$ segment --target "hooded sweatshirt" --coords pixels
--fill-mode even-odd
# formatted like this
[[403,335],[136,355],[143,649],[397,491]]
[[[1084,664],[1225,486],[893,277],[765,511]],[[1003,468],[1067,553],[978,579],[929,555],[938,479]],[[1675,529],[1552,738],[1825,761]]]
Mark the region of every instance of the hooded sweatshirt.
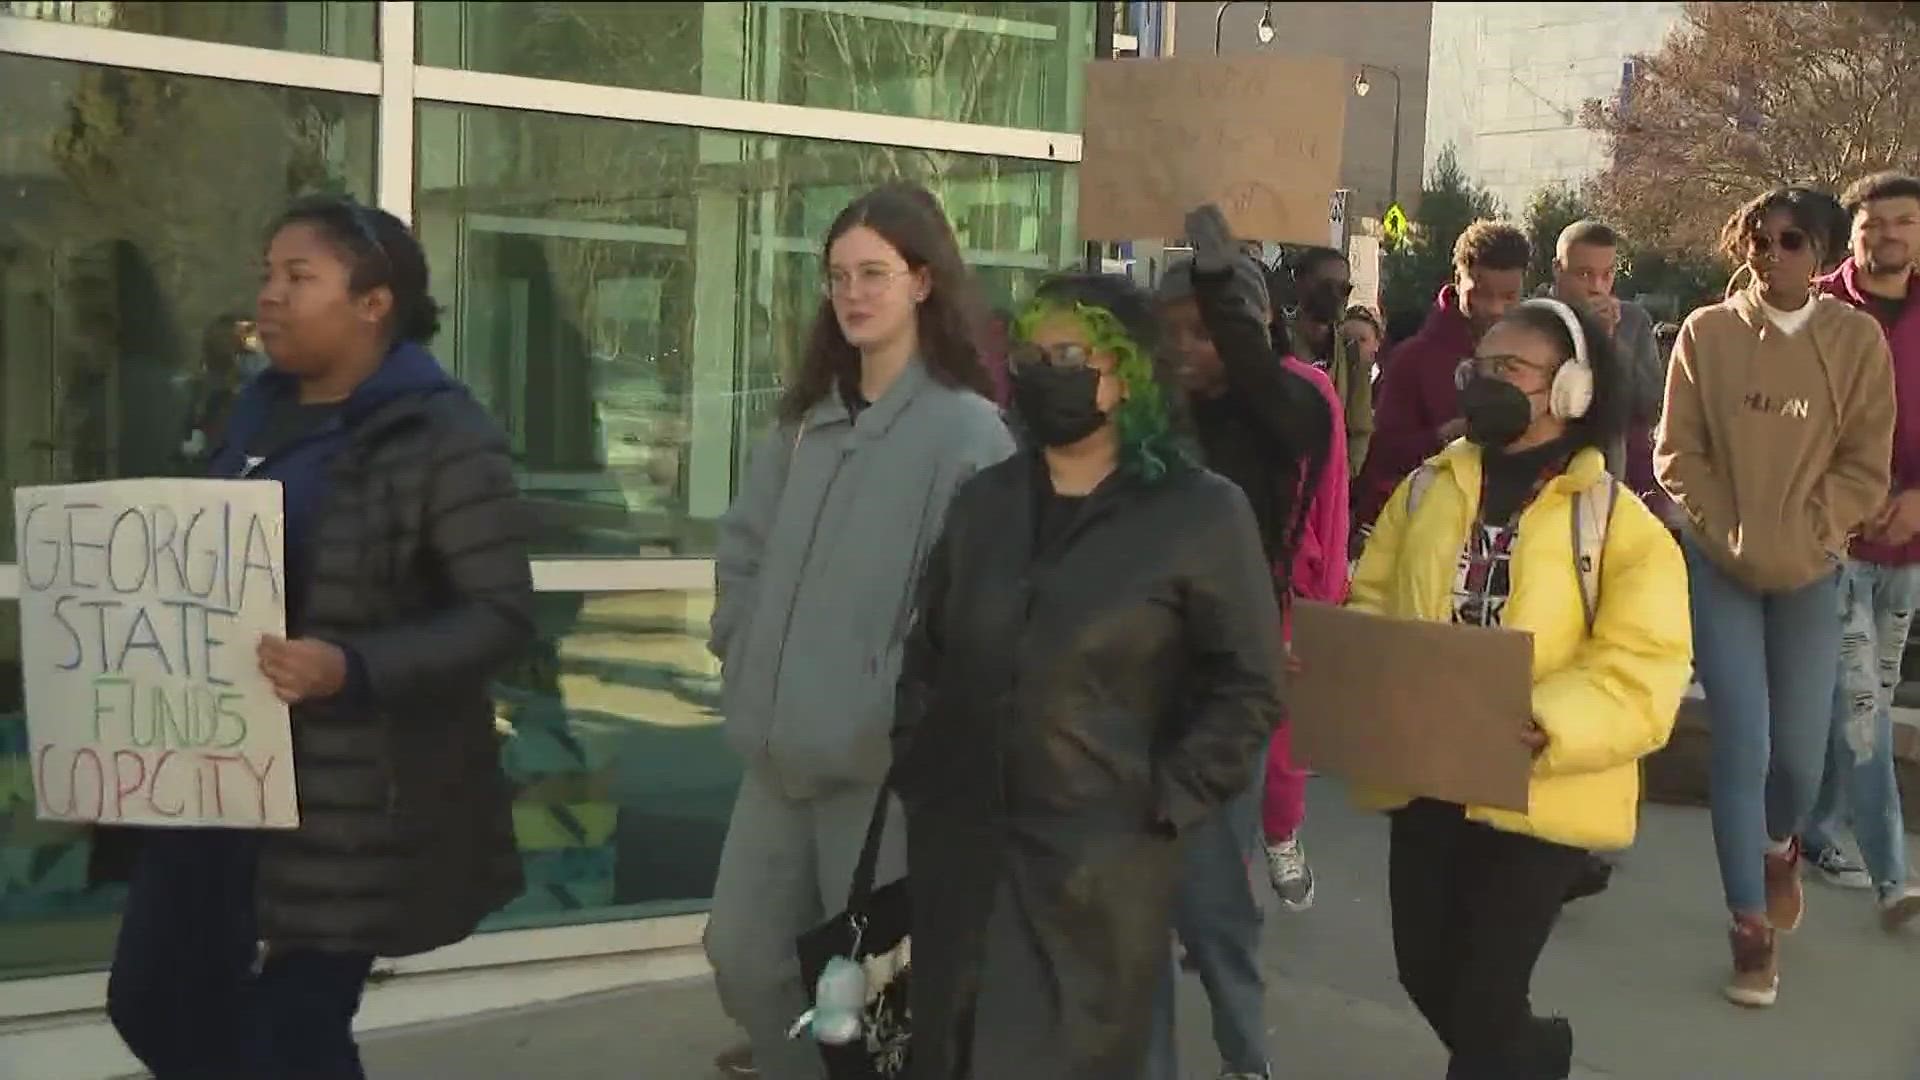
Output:
[[297,379],[269,368],[240,390],[227,423],[224,442],[212,455],[207,474],[216,478],[272,479],[282,483],[288,623],[297,636],[305,614],[305,588],[312,566],[314,525],[330,491],[332,462],[362,422],[392,400],[411,394],[468,393],[423,345],[404,341],[393,347],[380,366],[344,400],[338,404],[301,405]]
[[1674,347],[1654,460],[1659,479],[1688,519],[1690,536],[1729,574],[1757,592],[1793,591],[1831,573],[1845,554],[1850,536],[1883,505],[1887,496],[1894,424],[1893,373],[1884,336],[1873,318],[1830,298],[1814,295],[1812,315],[1798,332],[1787,334],[1766,316],[1756,291],[1748,288],[1687,318]]
[[1308,495],[1304,528],[1292,563],[1291,586],[1297,596],[1320,603],[1341,604],[1346,599],[1349,571],[1346,547],[1349,530],[1349,484],[1347,431],[1343,423],[1343,408],[1334,382],[1325,371],[1290,355],[1282,360],[1284,367],[1314,385],[1327,404],[1333,418],[1328,456],[1314,488]]
[[[1891,318],[1864,290],[1856,264],[1850,256],[1836,271],[1818,282],[1822,292],[1877,317],[1888,339],[1894,374],[1896,412],[1892,461],[1892,490],[1896,493],[1920,488],[1920,271],[1910,276],[1907,300]],[[1851,552],[1855,558],[1880,565],[1901,566],[1920,563],[1920,538],[1901,546],[1878,543],[1863,538],[1855,541]]]
[[1376,390],[1374,428],[1364,464],[1354,485],[1352,503],[1354,524],[1369,527],[1401,481],[1444,446],[1438,429],[1460,415],[1454,375],[1460,361],[1474,354],[1475,338],[1470,320],[1461,305],[1455,285],[1444,286],[1419,333],[1396,347]]

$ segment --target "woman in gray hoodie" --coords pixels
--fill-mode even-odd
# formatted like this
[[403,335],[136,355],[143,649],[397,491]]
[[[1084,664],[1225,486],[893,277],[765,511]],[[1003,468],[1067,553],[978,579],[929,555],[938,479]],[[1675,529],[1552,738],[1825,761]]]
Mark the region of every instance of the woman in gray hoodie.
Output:
[[[1014,444],[988,394],[990,382],[977,354],[971,285],[950,227],[931,194],[910,184],[879,187],[848,206],[830,227],[823,253],[823,298],[803,365],[782,400],[779,422],[754,451],[742,490],[720,525],[711,649],[722,661],[726,733],[746,765],[721,858],[706,943],[724,1008],[747,1033],[755,1063],[766,1080],[810,1080],[823,1072],[816,1043],[785,1037],[806,1004],[794,939],[842,907],[873,806],[891,763],[889,739],[901,654],[916,584],[956,487],[977,470],[1010,456]],[[886,836],[877,873],[882,882],[904,873],[904,837]]]

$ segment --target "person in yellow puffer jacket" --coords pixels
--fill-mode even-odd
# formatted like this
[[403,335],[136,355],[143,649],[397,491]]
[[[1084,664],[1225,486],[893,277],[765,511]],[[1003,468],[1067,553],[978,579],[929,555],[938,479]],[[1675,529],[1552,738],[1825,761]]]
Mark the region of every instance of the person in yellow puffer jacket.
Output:
[[[1690,676],[1691,634],[1683,556],[1662,521],[1604,471],[1602,449],[1626,425],[1631,394],[1606,332],[1558,300],[1536,299],[1516,306],[1485,336],[1458,375],[1467,432],[1397,489],[1375,526],[1352,583],[1349,607],[1391,617],[1509,628],[1533,635],[1533,716],[1514,718],[1515,734],[1536,752],[1526,814],[1384,793],[1359,793],[1362,802],[1391,812],[1390,896],[1395,950],[1401,983],[1453,1057],[1449,1075],[1563,1080],[1571,1070],[1572,1030],[1566,1020],[1535,1017],[1530,1004],[1530,978],[1566,896],[1593,851],[1625,848],[1636,834],[1640,760],[1665,745]],[[1598,574],[1591,584],[1579,571],[1573,519],[1576,503],[1601,515]]]

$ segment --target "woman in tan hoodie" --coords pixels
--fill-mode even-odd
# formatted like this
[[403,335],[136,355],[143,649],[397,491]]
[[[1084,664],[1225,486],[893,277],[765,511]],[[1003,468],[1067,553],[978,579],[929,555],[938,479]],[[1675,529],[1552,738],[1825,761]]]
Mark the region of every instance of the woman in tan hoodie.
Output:
[[1828,236],[1817,204],[1804,189],[1779,189],[1751,200],[1730,219],[1721,237],[1728,255],[1751,271],[1751,284],[1687,319],[1674,346],[1654,460],[1660,482],[1683,512],[1697,667],[1712,727],[1711,808],[1718,859],[1729,909],[1734,972],[1725,993],[1736,1004],[1762,1008],[1774,1002],[1778,983],[1775,933],[1797,928],[1803,911],[1796,840],[1815,803],[1828,738],[1840,637],[1838,574],[1851,536],[1887,499],[1894,412],[1892,368],[1884,336],[1873,318],[1812,291]]

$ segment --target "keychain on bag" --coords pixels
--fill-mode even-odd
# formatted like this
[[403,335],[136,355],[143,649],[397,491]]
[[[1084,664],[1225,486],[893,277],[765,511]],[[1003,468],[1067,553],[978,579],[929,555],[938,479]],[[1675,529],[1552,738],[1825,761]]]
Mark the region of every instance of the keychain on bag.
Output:
[[[839,1046],[856,1042],[863,1033],[863,1015],[867,999],[867,976],[864,966],[850,956],[834,956],[828,960],[815,983],[814,1006],[801,1015],[789,1033],[789,1038],[797,1038],[810,1028],[814,1039],[822,1044]],[[864,918],[856,917],[852,921],[853,939],[848,953],[858,955],[865,927]]]
[[860,962],[844,957],[834,957],[828,961],[816,983],[814,1007],[802,1014],[789,1032],[789,1038],[797,1038],[809,1031],[817,1042],[829,1045],[845,1045],[857,1041],[863,1033],[863,1015],[867,994],[866,972]]

